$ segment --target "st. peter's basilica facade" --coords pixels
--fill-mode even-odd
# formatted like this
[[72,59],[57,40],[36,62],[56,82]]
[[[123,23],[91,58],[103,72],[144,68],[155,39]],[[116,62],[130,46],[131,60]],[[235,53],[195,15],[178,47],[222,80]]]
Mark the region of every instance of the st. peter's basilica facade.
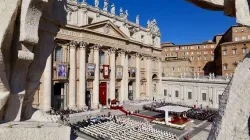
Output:
[[156,20],[148,21],[148,27],[145,28],[139,25],[139,16],[136,17],[136,23],[128,21],[128,11],[123,12],[122,8],[119,9],[119,15],[116,15],[115,4],[111,5],[110,11],[108,11],[109,2],[104,0],[104,7],[100,9],[99,0],[95,0],[95,5],[91,6],[84,1],[81,4],[73,0],[68,0],[67,7],[64,8],[67,12],[67,25],[61,28],[55,39],[55,48],[53,54],[48,58],[44,73],[41,79],[39,88],[35,95],[34,106],[47,112],[50,108],[61,109],[65,108],[76,109],[82,109],[89,105],[92,108],[97,108],[99,104],[107,105],[108,101],[115,99],[122,102],[128,100],[149,98],[151,99],[163,96],[162,83],[162,66],[160,40],[161,36]]

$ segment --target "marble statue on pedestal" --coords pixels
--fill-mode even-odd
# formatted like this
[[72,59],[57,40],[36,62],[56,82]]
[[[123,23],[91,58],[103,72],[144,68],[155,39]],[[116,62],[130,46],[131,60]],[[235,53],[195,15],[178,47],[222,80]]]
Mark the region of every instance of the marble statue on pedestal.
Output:
[[124,15],[122,7],[120,9],[120,17],[123,17]]
[[64,8],[65,6],[65,0],[60,1],[34,0],[27,0],[23,1],[19,0],[6,0],[1,2],[0,11],[0,15],[3,19],[0,24],[0,77],[0,120],[9,121],[16,121],[27,120],[38,121],[55,122],[58,118],[49,115],[33,108],[32,105],[35,92],[39,86],[42,73],[43,73],[48,56],[52,53],[54,46],[54,39],[59,29],[59,25],[65,24],[67,20],[66,17],[67,14]]
[[139,24],[139,15],[137,15],[136,18],[136,24],[140,25]]
[[128,15],[128,10],[125,10],[124,18],[127,19],[128,19],[129,13]]
[[114,2],[111,6],[111,14],[115,15],[115,7]]
[[95,0],[95,7],[98,8],[99,8],[99,0]]
[[104,6],[103,10],[107,12],[108,10],[108,0],[104,0]]

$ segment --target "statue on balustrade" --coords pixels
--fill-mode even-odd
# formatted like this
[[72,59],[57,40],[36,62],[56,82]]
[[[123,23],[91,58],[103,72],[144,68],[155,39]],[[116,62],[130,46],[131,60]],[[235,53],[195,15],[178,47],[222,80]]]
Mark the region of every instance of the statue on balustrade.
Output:
[[54,49],[54,39],[59,29],[59,25],[65,25],[67,20],[67,14],[65,9],[67,0],[58,1],[54,0],[36,0],[27,0],[23,1],[19,0],[5,0],[1,2],[0,11],[0,17],[4,19],[1,22],[0,31],[0,120],[9,121],[19,121],[24,120],[41,121],[54,122],[59,118],[50,116],[39,110],[34,109],[32,106],[34,99],[34,95],[39,86],[41,77],[45,67],[47,59]]
[[98,8],[99,8],[99,0],[95,0],[95,7]]
[[111,6],[111,14],[114,14],[115,16],[115,7],[114,2]]
[[104,6],[103,10],[106,11],[108,11],[108,0],[104,0]]

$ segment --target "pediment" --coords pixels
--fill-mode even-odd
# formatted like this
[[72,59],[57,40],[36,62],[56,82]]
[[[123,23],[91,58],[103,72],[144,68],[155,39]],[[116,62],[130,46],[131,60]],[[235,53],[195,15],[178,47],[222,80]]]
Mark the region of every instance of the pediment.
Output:
[[129,37],[125,34],[117,27],[112,22],[108,20],[104,21],[103,21],[95,23],[81,27],[84,29],[93,31],[97,33],[99,33],[105,35],[121,38],[125,39],[129,39]]

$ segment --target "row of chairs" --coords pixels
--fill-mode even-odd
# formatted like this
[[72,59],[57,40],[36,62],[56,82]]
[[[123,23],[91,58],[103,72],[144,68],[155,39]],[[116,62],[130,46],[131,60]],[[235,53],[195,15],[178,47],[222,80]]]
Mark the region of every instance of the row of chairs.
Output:
[[103,123],[94,124],[83,128],[78,129],[82,132],[92,136],[98,139],[102,139],[109,140],[107,139],[114,140],[176,140],[178,139],[176,135],[174,135],[171,133],[159,130],[154,129],[149,123],[135,121],[128,118],[120,117],[122,118],[117,118],[116,122],[112,121],[108,121]]

